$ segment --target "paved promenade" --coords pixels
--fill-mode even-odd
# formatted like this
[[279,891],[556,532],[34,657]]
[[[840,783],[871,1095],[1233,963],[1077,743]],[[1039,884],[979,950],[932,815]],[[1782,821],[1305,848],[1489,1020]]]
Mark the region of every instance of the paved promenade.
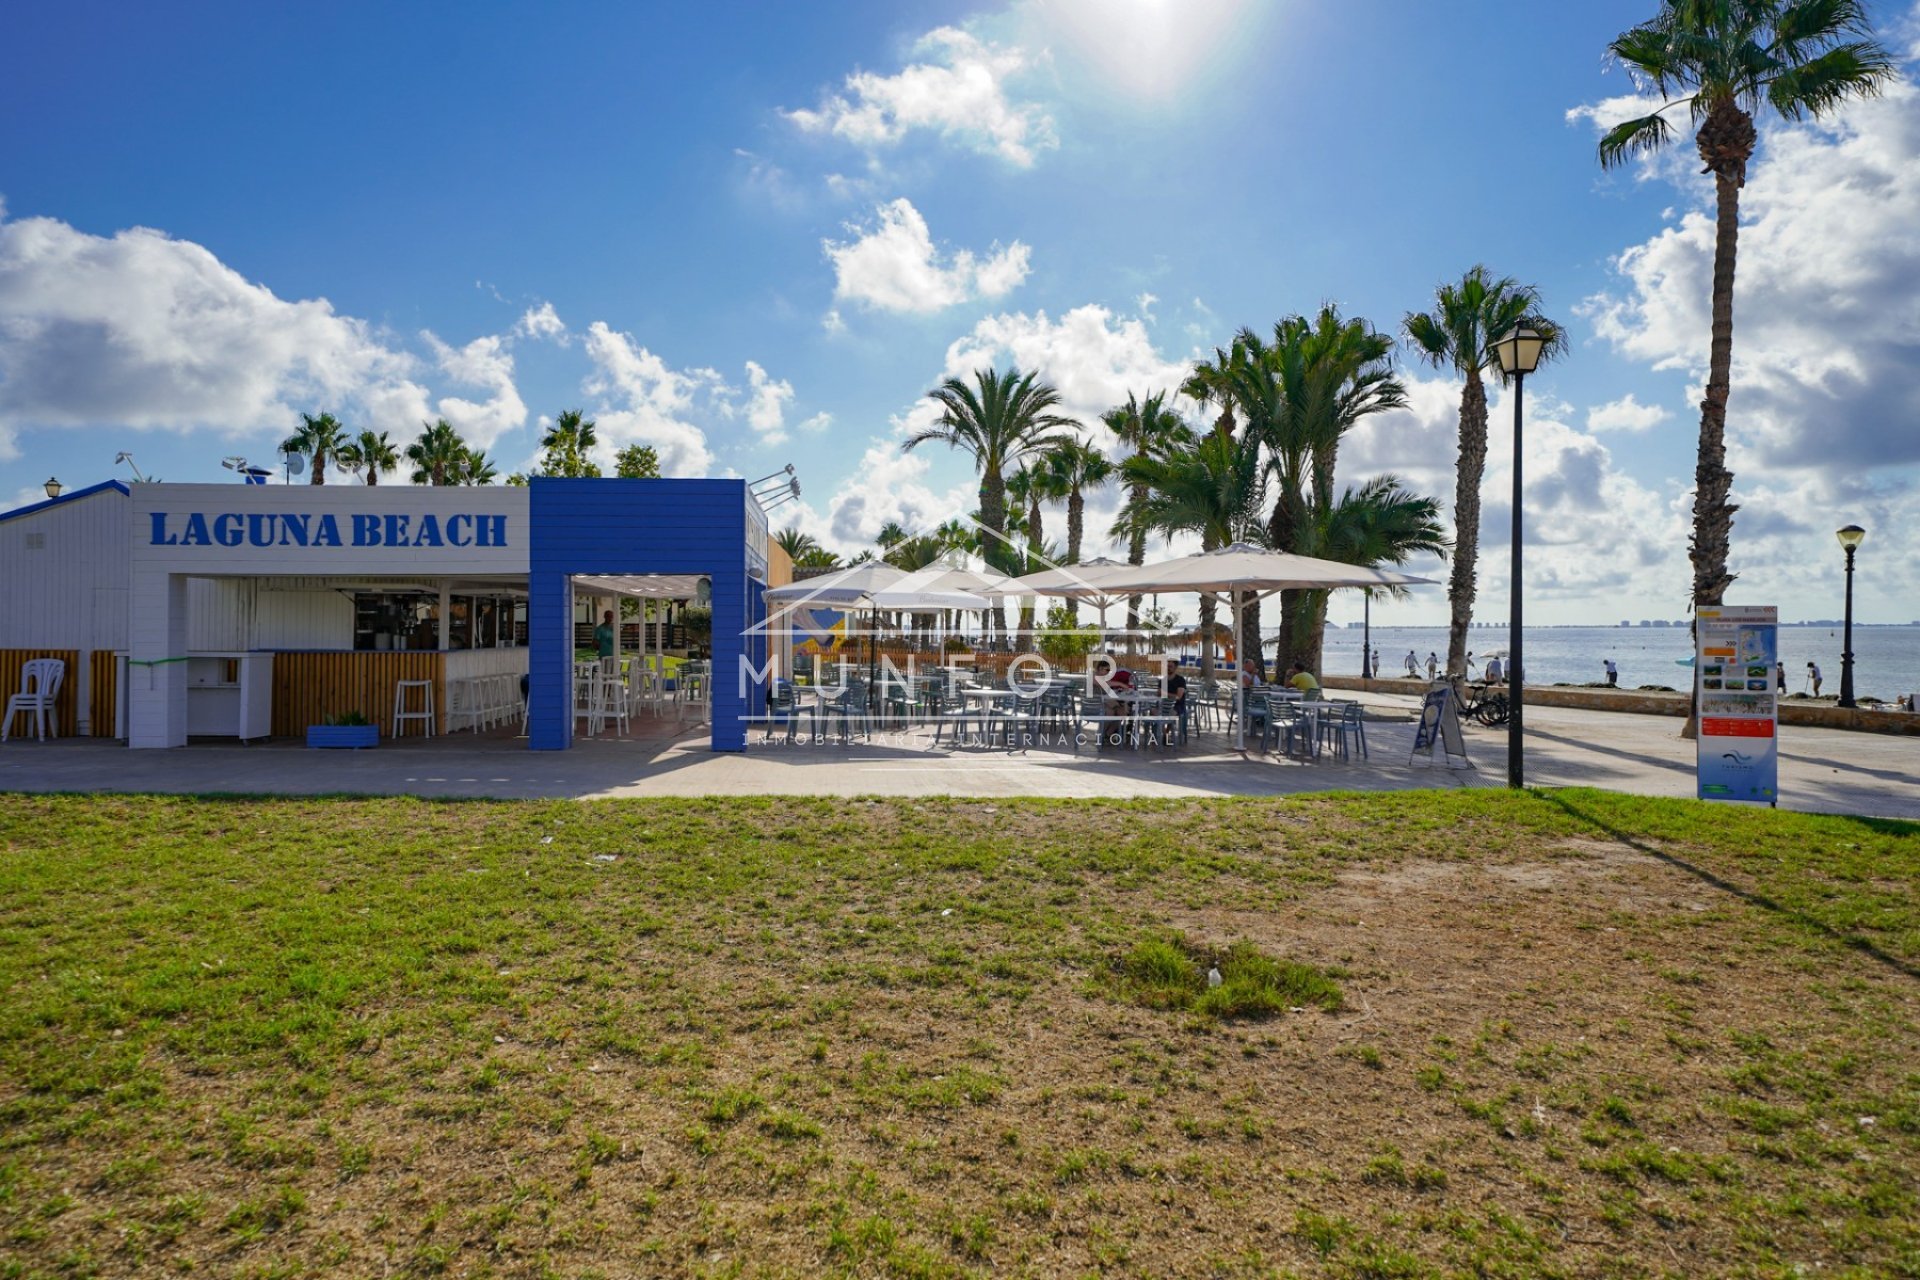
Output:
[[[20,741],[0,746],[0,790],[188,793],[409,794],[438,797],[587,798],[777,794],[1152,797],[1505,785],[1505,733],[1472,726],[1466,733],[1472,771],[1410,762],[1413,698],[1369,694],[1369,760],[1301,762],[1236,754],[1220,735],[1204,735],[1183,750],[1104,753],[1043,748],[1012,756],[1003,751],[930,749],[923,735],[842,746],[763,744],[756,729],[746,755],[707,752],[704,731],[676,736],[641,722],[633,740],[583,740],[568,753],[532,753],[510,736],[461,735],[391,744],[369,752],[311,751],[297,744],[199,745],[169,751],[134,751],[94,740]],[[1693,744],[1680,739],[1673,718],[1551,708],[1528,708],[1527,781],[1538,786],[1586,785],[1648,795],[1692,796]],[[1920,740],[1789,725],[1781,730],[1783,808],[1920,819]]]

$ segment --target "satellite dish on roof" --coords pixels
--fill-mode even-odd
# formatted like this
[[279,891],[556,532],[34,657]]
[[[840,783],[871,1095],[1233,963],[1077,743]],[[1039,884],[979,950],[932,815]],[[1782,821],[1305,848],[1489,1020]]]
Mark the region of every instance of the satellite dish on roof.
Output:
[[300,453],[287,453],[285,457],[285,465],[289,475],[296,476],[303,474],[306,468],[306,458]]

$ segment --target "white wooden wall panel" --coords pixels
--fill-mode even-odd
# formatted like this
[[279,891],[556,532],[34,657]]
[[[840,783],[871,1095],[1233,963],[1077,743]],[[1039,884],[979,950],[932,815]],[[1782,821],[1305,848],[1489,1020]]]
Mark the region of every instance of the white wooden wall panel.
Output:
[[124,647],[126,616],[96,608],[98,590],[125,592],[128,585],[129,498],[114,489],[108,489],[0,523],[0,607],[0,648],[58,647],[85,650]]

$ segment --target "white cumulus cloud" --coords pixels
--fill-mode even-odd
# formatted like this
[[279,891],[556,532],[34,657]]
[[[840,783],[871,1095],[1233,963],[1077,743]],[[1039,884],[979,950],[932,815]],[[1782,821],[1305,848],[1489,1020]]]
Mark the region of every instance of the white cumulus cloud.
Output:
[[749,380],[747,414],[749,424],[765,444],[779,444],[788,438],[785,429],[785,407],[793,399],[794,391],[789,382],[772,378],[757,362],[747,361],[745,365]]
[[602,407],[595,412],[599,437],[609,452],[604,464],[611,461],[611,451],[632,443],[649,444],[659,452],[663,476],[700,476],[710,473],[713,459],[704,430],[693,421],[698,402],[726,389],[723,378],[711,369],[676,370],[629,335],[612,329],[603,321],[592,322],[583,343],[595,370],[585,383],[587,395],[601,397]]
[[1124,402],[1130,392],[1142,397],[1154,392],[1168,392],[1171,407],[1191,411],[1192,404],[1174,395],[1189,370],[1186,362],[1161,356],[1141,318],[1118,316],[1105,307],[1089,304],[1072,309],[1054,321],[1045,313],[1004,313],[986,317],[949,347],[943,376],[970,379],[974,371],[995,365],[1003,372],[1010,364],[1034,373],[1061,393],[1063,410],[1086,424],[1103,446],[1112,443],[1099,421],[1101,413]]
[[1672,412],[1664,406],[1652,404],[1641,405],[1632,392],[1623,397],[1589,409],[1587,416],[1588,431],[1599,432],[1613,431],[1635,433],[1647,431],[1671,418]]
[[329,410],[378,428],[403,427],[430,416],[428,392],[417,381],[419,361],[364,321],[338,314],[326,299],[286,301],[229,268],[204,247],[143,227],[98,237],[51,218],[7,219],[0,205],[0,457],[13,455],[21,429],[123,427],[285,434],[300,413]]
[[805,132],[837,136],[870,151],[897,144],[913,130],[928,130],[962,146],[997,156],[1021,168],[1031,167],[1038,151],[1057,146],[1052,118],[1037,104],[1015,102],[1008,90],[1009,83],[1034,64],[1023,50],[992,45],[956,27],[943,27],[926,34],[914,48],[928,60],[912,63],[891,77],[858,71],[845,78],[844,93],[827,95],[818,108],[785,112],[786,118]]
[[[1729,414],[1730,462],[1736,474],[1754,466],[1848,469],[1920,463],[1920,385],[1911,372],[1920,365],[1920,90],[1898,83],[1881,99],[1852,104],[1828,124],[1769,127],[1744,188],[1734,308],[1734,361]],[[1614,263],[1621,287],[1584,302],[1598,335],[1622,353],[1661,369],[1682,370],[1704,383],[1709,337],[1714,226],[1710,209],[1697,205],[1672,225],[1620,254]],[[1697,202],[1710,198],[1708,182],[1694,174],[1683,190]]]
[[551,339],[564,345],[567,339],[567,327],[558,315],[552,303],[548,301],[527,310],[512,328],[513,336],[540,339]]
[[[928,313],[978,297],[1000,297],[1022,282],[1030,270],[1030,248],[1017,241],[1004,249],[996,243],[983,258],[963,249],[943,255],[934,243],[926,220],[907,198],[900,198],[877,208],[878,224],[868,228],[848,227],[857,234],[849,242],[824,241],[824,250],[836,270],[836,299],[856,302],[880,310]],[[828,327],[835,328],[839,319],[836,311]]]
[[457,383],[482,388],[492,393],[485,401],[474,401],[455,396],[442,397],[436,404],[438,415],[448,420],[471,445],[489,449],[502,435],[526,425],[528,410],[515,385],[513,359],[500,336],[481,337],[459,348],[451,347],[429,332],[422,335],[432,350],[442,371]]

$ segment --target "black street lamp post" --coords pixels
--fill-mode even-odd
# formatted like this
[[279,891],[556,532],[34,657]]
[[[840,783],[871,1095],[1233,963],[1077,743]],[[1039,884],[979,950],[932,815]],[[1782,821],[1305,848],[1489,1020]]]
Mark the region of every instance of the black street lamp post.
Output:
[[1856,551],[1867,533],[1859,526],[1850,524],[1837,531],[1836,536],[1845,551],[1845,605],[1840,692],[1838,706],[1844,708],[1854,708],[1856,704],[1854,693],[1852,636],[1853,614],[1853,582]]
[[1512,516],[1509,645],[1509,738],[1508,783],[1511,788],[1524,788],[1523,689],[1523,634],[1522,517],[1523,497],[1522,438],[1524,377],[1537,369],[1547,338],[1536,330],[1522,324],[1493,342],[1493,351],[1504,374],[1514,381],[1514,402]]

